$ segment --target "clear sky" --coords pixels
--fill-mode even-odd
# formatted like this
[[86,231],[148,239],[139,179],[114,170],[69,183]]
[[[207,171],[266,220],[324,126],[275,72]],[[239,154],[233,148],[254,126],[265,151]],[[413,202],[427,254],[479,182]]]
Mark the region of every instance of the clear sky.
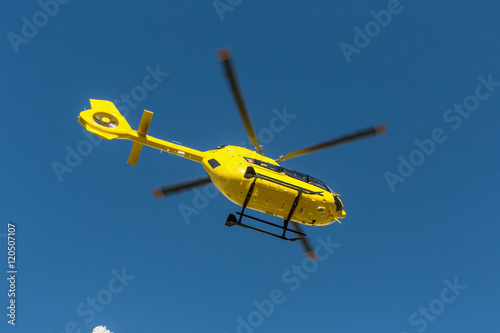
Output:
[[[39,1],[4,1],[0,9],[2,119],[1,123],[0,206],[1,332],[91,332],[95,326],[105,325],[113,332],[498,332],[500,223],[495,209],[499,198],[500,55],[498,1],[486,0],[479,3],[462,0],[282,1],[268,0],[126,1],[43,0]],[[388,134],[284,162],[283,166],[316,176],[342,195],[347,216],[342,223],[323,228],[304,227],[323,260],[314,263],[305,260],[299,244],[284,242],[241,228],[225,227],[226,216],[239,208],[209,186],[155,202],[150,191],[158,186],[206,175],[200,164],[144,148],[137,167],[126,164],[131,145],[130,141],[106,141],[84,135],[77,118],[93,98],[115,101],[134,129],[138,126],[143,108],[155,112],[148,134],[204,151],[223,144],[250,145],[215,52],[220,47],[231,49],[248,110],[267,156],[273,157],[374,124],[387,122]],[[6,236],[9,222],[16,226],[16,327],[8,324],[9,289]],[[188,206],[191,216],[181,213]]]

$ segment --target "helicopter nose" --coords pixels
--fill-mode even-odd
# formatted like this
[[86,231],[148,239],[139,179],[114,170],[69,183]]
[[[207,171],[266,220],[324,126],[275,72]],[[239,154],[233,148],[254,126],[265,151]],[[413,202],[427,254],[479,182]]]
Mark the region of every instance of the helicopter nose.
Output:
[[343,211],[343,207],[342,203],[338,197],[339,196],[334,196],[334,199],[336,207],[336,212],[343,212],[343,213],[345,217],[345,212]]

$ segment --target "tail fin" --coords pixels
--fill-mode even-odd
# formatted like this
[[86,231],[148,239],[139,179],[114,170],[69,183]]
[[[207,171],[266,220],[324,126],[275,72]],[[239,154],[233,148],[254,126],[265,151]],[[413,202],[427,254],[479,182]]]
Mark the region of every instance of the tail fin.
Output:
[[81,112],[78,121],[83,126],[90,132],[98,136],[107,140],[118,138],[122,135],[127,133],[132,130],[125,118],[120,113],[113,103],[109,101],[99,100],[94,100],[90,99],[91,109]]

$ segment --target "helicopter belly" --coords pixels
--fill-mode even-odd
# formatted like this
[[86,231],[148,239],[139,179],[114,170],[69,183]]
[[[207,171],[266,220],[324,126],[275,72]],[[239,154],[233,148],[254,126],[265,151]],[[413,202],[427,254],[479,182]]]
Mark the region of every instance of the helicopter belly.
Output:
[[249,208],[284,219],[289,219],[296,222],[311,225],[324,225],[332,223],[329,212],[328,205],[319,194],[309,194],[301,193],[292,216],[288,217],[291,211],[295,200],[299,194],[298,190],[284,188],[280,185],[276,185],[266,180],[257,180],[251,199],[248,204]]
[[330,224],[335,221],[330,215],[331,205],[328,201],[328,193],[323,194],[315,193],[305,193],[297,189],[292,188],[279,184],[274,181],[262,178],[254,178],[246,179],[244,176],[244,171],[240,169],[240,172],[228,172],[218,175],[212,173],[211,178],[216,187],[231,201],[239,205],[243,205],[247,197],[252,183],[255,181],[255,185],[250,195],[247,205],[248,208],[270,215],[284,219],[288,219],[294,202],[300,191],[300,196],[296,207],[290,220],[301,223],[311,225],[325,225]]
[[[212,182],[228,199],[236,204],[243,206],[248,196],[247,207],[254,210],[270,215],[304,224],[317,226],[330,224],[336,221],[336,206],[333,194],[310,184],[302,182],[289,176],[247,163],[235,148],[229,146],[221,149],[205,152],[206,155],[202,163]],[[291,217],[290,212],[299,193],[301,194]],[[251,185],[255,182],[253,188],[250,194]]]
[[[271,215],[285,219],[287,218],[292,207],[294,201],[298,194],[298,191],[290,189],[285,189],[266,180],[261,180],[256,182],[254,193],[248,205],[249,208]],[[307,212],[310,204],[309,200],[305,197],[301,197],[297,203],[297,206],[291,219],[298,222],[302,222],[306,220],[307,214],[303,214]]]

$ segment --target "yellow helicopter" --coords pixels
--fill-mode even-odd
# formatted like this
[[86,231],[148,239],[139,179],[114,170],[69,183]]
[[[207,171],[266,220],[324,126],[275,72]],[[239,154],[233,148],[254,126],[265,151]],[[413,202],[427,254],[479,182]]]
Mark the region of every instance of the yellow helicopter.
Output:
[[[155,190],[152,194],[157,198],[176,192],[212,182],[228,199],[242,207],[241,212],[236,212],[239,218],[230,213],[226,221],[227,226],[240,226],[289,241],[301,240],[307,256],[311,259],[315,259],[316,255],[299,225],[324,226],[331,224],[346,216],[340,197],[323,182],[311,176],[280,166],[279,162],[361,138],[384,133],[386,129],[385,125],[376,126],[289,153],[274,160],[263,155],[244,103],[236,77],[229,50],[223,48],[218,50],[219,59],[223,65],[231,90],[251,143],[255,146],[256,151],[236,146],[226,145],[204,152],[152,137],[147,134],[153,113],[145,109],[137,131],[133,130],[112,102],[101,100],[90,100],[91,109],[81,112],[78,121],[90,132],[104,139],[127,139],[133,141],[132,149],[129,156],[128,163],[136,166],[143,144],[168,153],[201,163],[209,177],[163,187]],[[282,225],[269,222],[245,213],[246,207],[284,220]],[[274,233],[242,223],[243,217],[280,229],[280,233]],[[289,228],[290,221],[294,228]]]

